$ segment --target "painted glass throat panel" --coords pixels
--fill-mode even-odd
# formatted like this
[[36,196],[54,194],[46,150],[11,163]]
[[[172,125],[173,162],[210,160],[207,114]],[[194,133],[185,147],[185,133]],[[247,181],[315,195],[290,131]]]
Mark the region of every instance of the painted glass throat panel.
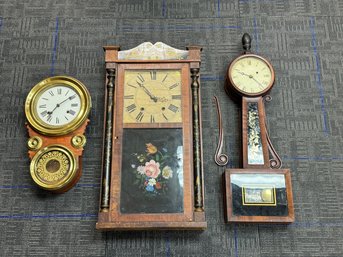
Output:
[[183,152],[182,129],[172,129],[168,128],[162,129],[124,129],[123,140],[124,140],[121,177],[121,185],[120,208],[121,213],[178,213],[183,212]]
[[259,120],[258,105],[257,103],[248,103],[248,122],[247,120],[248,126],[248,160],[248,164],[255,165],[260,164],[264,164],[262,145],[261,138],[261,133]]

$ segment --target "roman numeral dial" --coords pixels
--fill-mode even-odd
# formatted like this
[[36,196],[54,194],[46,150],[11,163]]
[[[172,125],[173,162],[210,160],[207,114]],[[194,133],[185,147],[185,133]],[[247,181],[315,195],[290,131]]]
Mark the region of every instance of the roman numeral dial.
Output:
[[273,73],[272,69],[264,59],[249,55],[243,56],[240,58],[231,65],[230,70],[228,75],[232,83],[231,83],[239,92],[246,93],[252,96],[260,94],[267,91],[273,83]]
[[46,125],[55,127],[64,126],[75,120],[77,116],[81,109],[81,98],[78,92],[74,88],[63,85],[54,85],[42,91],[42,92],[38,97],[35,106],[38,118]]
[[181,70],[157,69],[142,69],[140,70],[125,70],[124,77],[123,108],[123,123],[178,123],[182,122],[182,93]]

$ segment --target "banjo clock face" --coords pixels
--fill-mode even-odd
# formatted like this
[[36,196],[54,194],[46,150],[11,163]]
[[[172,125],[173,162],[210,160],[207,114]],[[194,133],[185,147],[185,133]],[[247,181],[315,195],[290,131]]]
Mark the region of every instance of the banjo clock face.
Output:
[[73,78],[65,76],[58,76],[45,79],[32,88],[27,97],[25,105],[25,112],[28,123],[27,126],[30,137],[28,141],[29,155],[31,159],[30,172],[32,178],[37,185],[43,189],[58,193],[64,192],[68,190],[77,182],[81,175],[81,156],[86,140],[84,133],[85,128],[88,122],[87,118],[91,107],[91,99],[87,89],[81,82]]
[[105,47],[105,53],[107,77],[106,86],[106,97],[104,160],[99,218],[97,225],[98,229],[126,230],[131,229],[204,229],[206,225],[204,214],[203,195],[201,141],[199,83],[200,47],[190,47],[188,51],[179,50],[159,42],[154,45],[150,43],[144,43],[135,48],[125,51],[118,51],[118,47]]
[[266,126],[266,116],[264,106],[265,99],[271,99],[265,95],[271,90],[274,83],[274,70],[271,64],[264,58],[255,54],[249,53],[251,42],[250,36],[247,33],[243,35],[242,41],[245,52],[240,56],[233,60],[229,66],[227,72],[225,89],[227,94],[241,97],[242,113],[242,169],[226,169],[224,176],[225,183],[226,215],[227,222],[266,222],[289,223],[294,221],[294,213],[290,172],[288,169],[281,169],[281,160],[274,149],[269,138]]
[[270,90],[274,82],[274,71],[272,67],[266,59],[256,55],[248,54],[240,57],[234,60],[231,64],[228,71],[228,77],[232,85],[237,91],[243,95],[252,96],[257,96],[261,95]]

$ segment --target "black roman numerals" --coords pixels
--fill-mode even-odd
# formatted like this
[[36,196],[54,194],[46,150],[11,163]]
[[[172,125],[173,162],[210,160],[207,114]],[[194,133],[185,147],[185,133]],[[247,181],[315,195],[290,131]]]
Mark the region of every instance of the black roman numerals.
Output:
[[150,116],[150,121],[151,123],[155,123],[155,119],[153,115]]
[[169,110],[175,113],[179,110],[179,107],[176,106],[172,104],[170,104],[168,108]]
[[176,83],[170,86],[169,87],[170,90],[175,88],[180,85],[178,84],[180,83]]
[[157,75],[156,71],[150,71],[150,74],[151,80],[156,80],[156,73]]
[[146,82],[145,81],[142,75],[141,74],[137,74],[139,75],[137,76],[138,80],[142,83]]
[[172,99],[175,100],[181,100],[181,95],[172,95]]
[[75,115],[76,112],[72,110],[71,111],[70,109],[68,113],[72,115]]
[[52,117],[50,113],[47,117],[47,122],[49,122],[50,123],[52,119]]
[[123,99],[134,99],[134,95],[127,95],[123,97],[125,98]]
[[136,115],[136,120],[140,122],[141,122],[144,116],[144,113],[143,112],[139,112],[137,116]]
[[76,94],[75,94],[71,96],[70,95],[69,99],[72,100],[76,97]]
[[45,117],[48,113],[46,110],[44,111],[39,114],[43,117]]
[[168,120],[168,118],[167,117],[163,112],[162,115],[167,122]]
[[168,74],[166,74],[162,81],[162,83],[165,81],[168,76]]
[[132,104],[128,106],[127,105],[126,110],[130,113],[132,112],[135,111],[137,106],[134,104]]

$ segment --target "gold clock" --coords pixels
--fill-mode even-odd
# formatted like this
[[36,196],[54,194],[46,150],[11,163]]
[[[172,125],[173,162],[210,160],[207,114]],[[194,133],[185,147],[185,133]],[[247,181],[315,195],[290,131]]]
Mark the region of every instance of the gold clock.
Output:
[[200,47],[191,47],[186,51],[176,49],[160,42],[153,45],[147,41],[135,48],[125,51],[118,51],[118,47],[105,47],[106,73],[107,71],[106,89],[104,153],[102,183],[99,216],[97,228],[118,230],[137,229],[205,229],[207,224],[204,213],[204,199],[202,166],[200,98],[199,91]]
[[25,107],[26,116],[28,121],[33,128],[43,134],[56,136],[61,135],[65,135],[79,127],[87,118],[91,107],[91,100],[87,89],[81,82],[73,78],[65,76],[55,76],[44,80],[37,84],[30,92],[26,100]]
[[78,181],[81,175],[81,158],[86,139],[84,132],[88,121],[87,117],[91,108],[91,97],[86,87],[79,81],[73,78],[66,76],[54,76],[46,79],[40,82],[32,88],[27,97],[25,105],[25,112],[27,120],[27,127],[29,135],[28,145],[29,151],[29,157],[31,158],[30,173],[33,180],[39,187],[53,192],[60,193],[67,191]]

